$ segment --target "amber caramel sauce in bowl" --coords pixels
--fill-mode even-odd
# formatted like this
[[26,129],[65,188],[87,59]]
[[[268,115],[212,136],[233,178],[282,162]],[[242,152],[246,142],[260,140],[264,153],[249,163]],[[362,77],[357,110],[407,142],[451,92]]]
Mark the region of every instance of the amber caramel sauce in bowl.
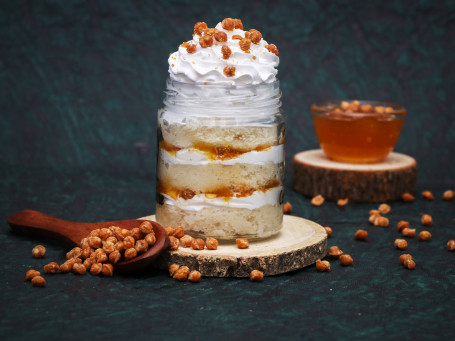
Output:
[[393,149],[399,137],[406,112],[405,108],[396,104],[377,101],[359,100],[361,101],[327,101],[315,103],[310,107],[314,123],[316,134],[322,149],[327,156],[334,161],[350,163],[378,163],[385,159]]

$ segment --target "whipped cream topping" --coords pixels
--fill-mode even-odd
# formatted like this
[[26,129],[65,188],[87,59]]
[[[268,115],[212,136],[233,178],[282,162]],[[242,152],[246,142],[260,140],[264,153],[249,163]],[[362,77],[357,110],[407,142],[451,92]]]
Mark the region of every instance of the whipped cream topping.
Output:
[[174,156],[164,149],[160,149],[160,159],[169,164],[194,165],[201,165],[216,164],[229,165],[240,164],[263,165],[268,162],[279,163],[284,162],[284,145],[277,145],[262,151],[252,151],[244,153],[234,158],[226,160],[213,160],[207,157],[205,152],[193,148],[183,149],[176,151]]
[[164,203],[168,205],[174,205],[183,210],[198,211],[206,207],[225,208],[244,208],[252,210],[267,205],[275,205],[280,202],[280,198],[284,187],[280,186],[269,189],[265,192],[257,191],[250,196],[237,198],[238,197],[233,197],[228,200],[221,198],[208,199],[204,194],[196,195],[190,199],[184,199],[179,197],[175,200],[166,194],[162,194],[164,197]]
[[[235,85],[250,84],[255,85],[263,83],[271,83],[276,81],[277,69],[279,62],[279,57],[266,49],[267,41],[261,39],[257,44],[251,43],[249,51],[244,51],[240,48],[239,39],[233,39],[233,36],[239,36],[244,38],[246,31],[239,29],[234,29],[230,31],[223,29],[222,24],[218,22],[216,29],[226,33],[227,37],[227,42],[217,42],[214,38],[214,42],[212,46],[203,48],[199,42],[200,36],[196,33],[188,43],[196,46],[196,51],[190,54],[185,46],[180,46],[178,50],[170,55],[168,60],[170,78],[179,82],[192,83],[229,84]],[[223,54],[221,50],[223,45],[227,45],[232,52],[228,59],[223,59]],[[231,66],[235,67],[235,74],[232,76],[228,76],[222,71],[226,66]]]

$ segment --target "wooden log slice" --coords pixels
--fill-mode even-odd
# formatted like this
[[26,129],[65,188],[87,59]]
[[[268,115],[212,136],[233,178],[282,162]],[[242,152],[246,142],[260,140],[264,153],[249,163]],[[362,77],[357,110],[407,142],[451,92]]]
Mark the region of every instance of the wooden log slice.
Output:
[[292,170],[292,183],[295,190],[307,196],[312,197],[319,194],[329,200],[337,200],[341,198],[348,198],[352,201],[361,202],[382,202],[400,199],[404,192],[414,193],[416,188],[417,172],[417,165],[415,159],[403,154],[391,152],[383,162],[372,164],[352,164],[332,161],[324,154],[322,150],[318,149],[298,153],[294,155]]
[[[251,270],[262,270],[265,276],[275,275],[299,269],[312,264],[326,255],[327,249],[327,235],[324,229],[318,224],[305,219],[293,216],[285,215],[281,232],[277,235],[263,240],[251,241],[248,249],[238,249],[235,241],[229,242],[221,242],[217,250],[196,250],[181,247],[175,251],[164,251],[152,265],[158,268],[167,270],[171,264],[175,264],[188,266],[192,270],[199,270],[204,277],[249,277]],[[155,215],[140,219],[155,220]]]

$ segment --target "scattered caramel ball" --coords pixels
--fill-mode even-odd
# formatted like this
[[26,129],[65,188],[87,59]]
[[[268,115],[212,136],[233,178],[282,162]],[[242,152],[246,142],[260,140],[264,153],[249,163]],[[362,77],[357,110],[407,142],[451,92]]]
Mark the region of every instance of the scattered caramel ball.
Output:
[[208,26],[207,25],[205,22],[197,22],[194,27],[194,33],[198,35],[201,35],[204,29],[207,29]]
[[413,259],[406,259],[403,264],[407,269],[412,270],[415,268],[416,264]]
[[258,30],[254,29],[251,29],[247,32],[249,32],[249,39],[250,39],[252,43],[257,44],[261,41],[262,37],[262,35]]
[[341,264],[345,266],[349,266],[353,264],[353,260],[351,256],[348,254],[344,254],[342,255],[341,255],[339,259],[340,259]]
[[117,250],[116,250],[111,253],[110,253],[109,257],[109,261],[113,264],[115,264],[119,261],[121,257],[121,253]]
[[214,238],[210,238],[210,237],[206,239],[205,243],[208,250],[216,250],[218,248],[219,242]]
[[455,195],[455,194],[453,190],[448,190],[443,193],[443,200],[449,201],[453,200],[453,199]]
[[378,216],[374,218],[373,224],[374,226],[387,227],[389,224],[389,219],[385,217],[381,216]]
[[321,206],[323,204],[325,200],[323,196],[321,195],[316,195],[316,196],[312,198],[311,203],[314,206]]
[[112,264],[107,263],[102,265],[102,272],[103,276],[110,277],[114,276],[113,275],[114,269]]
[[189,273],[188,278],[189,281],[195,283],[200,282],[201,278],[201,273],[199,271],[195,270],[194,270]]
[[405,227],[407,228],[405,228],[401,231],[403,236],[407,237],[411,237],[411,238],[415,236],[416,232],[416,229],[412,229]]
[[379,210],[375,210],[373,209],[369,211],[369,215],[371,216],[372,215],[380,215],[380,214]]
[[89,246],[95,249],[100,248],[102,244],[102,241],[100,237],[96,236],[92,236],[88,237],[88,242]]
[[422,214],[421,221],[424,226],[428,226],[429,227],[433,225],[433,221],[431,216],[427,214],[424,214],[423,216]]
[[365,240],[367,238],[368,232],[366,230],[360,229],[356,231],[355,235],[355,239],[360,240]]
[[228,59],[230,56],[232,52],[230,48],[226,45],[223,45],[221,49],[221,51],[223,55],[223,59]]
[[173,236],[169,236],[169,249],[174,251],[178,249],[180,245],[180,240]]
[[193,238],[191,242],[192,249],[197,250],[203,250],[205,246],[205,243],[203,239],[197,238]]
[[135,258],[137,255],[137,250],[133,247],[132,247],[125,250],[124,255],[125,260],[129,260]]
[[343,254],[343,251],[337,246],[333,246],[329,248],[328,253],[331,256],[335,258],[337,258]]
[[172,277],[179,268],[180,266],[177,264],[171,264],[169,268],[169,275]]
[[174,235],[174,237],[179,239],[183,237],[185,234],[184,228],[180,226],[178,226],[174,231],[173,237]]
[[256,270],[254,270],[250,272],[250,280],[255,282],[259,282],[263,280],[264,275],[262,271]]
[[400,233],[404,228],[409,228],[409,222],[402,220],[397,223],[397,228]]
[[407,259],[411,259],[412,261],[412,256],[409,254],[401,254],[399,258],[400,263],[403,265],[404,265],[404,263]]
[[150,233],[146,235],[144,239],[148,244],[150,246],[154,245],[156,242],[156,237],[154,233]]
[[182,266],[180,267],[179,267],[175,273],[174,272],[173,278],[180,281],[186,281],[188,277],[190,271],[188,267],[186,266]]
[[455,249],[455,240],[449,240],[447,243],[447,247],[448,251],[454,251]]
[[199,39],[199,43],[202,48],[204,48],[211,47],[213,44],[213,37],[210,35],[204,35]]
[[136,241],[135,248],[138,254],[145,253],[148,249],[148,245],[149,245],[145,240],[141,239]]
[[42,245],[36,245],[32,250],[32,256],[35,258],[42,258],[44,257],[46,252],[46,248]]
[[386,214],[390,212],[391,208],[388,204],[384,203],[379,206],[378,211],[383,214]]
[[427,241],[427,240],[431,239],[432,236],[430,232],[425,230],[424,230],[422,231],[418,234],[418,236],[419,240],[423,241]]
[[224,20],[223,18],[222,25],[223,29],[227,30],[228,31],[232,31],[235,27],[235,23],[234,19],[230,18],[225,18]]
[[280,54],[279,53],[278,49],[277,49],[276,45],[272,44],[268,44],[270,45],[266,45],[265,48],[270,52],[276,55]]
[[249,248],[249,240],[246,238],[237,238],[236,241],[237,247],[240,249],[244,249]]
[[102,271],[102,266],[104,266],[100,263],[96,263],[92,264],[92,265],[90,269],[90,273],[93,275],[99,275]]
[[123,243],[125,249],[133,248],[135,244],[135,240],[134,237],[130,236],[128,236],[124,238]]
[[226,33],[221,31],[217,31],[216,33],[215,31],[214,37],[216,41],[221,42],[226,42],[227,40],[227,35]]
[[343,198],[345,199],[339,199],[337,200],[337,204],[338,206],[343,207],[347,205],[349,201],[349,199],[347,198]]
[[286,202],[283,207],[283,213],[285,214],[289,214],[292,210],[292,205],[288,202]]
[[326,271],[329,272],[330,270],[330,263],[328,261],[324,260],[325,261],[317,260],[316,263],[316,267],[318,271],[322,272]]
[[85,275],[87,270],[85,266],[83,264],[79,263],[75,263],[72,269],[75,274],[81,275]]
[[234,27],[235,29],[239,29],[243,30],[243,24],[241,20],[242,19],[234,19]]
[[94,251],[94,249],[89,246],[83,248],[81,253],[81,257],[85,259],[89,258],[90,256]]
[[69,259],[76,257],[81,257],[82,255],[82,249],[79,247],[75,247],[67,253],[66,254],[66,258]]
[[333,232],[331,227],[325,226],[324,228],[326,232],[328,237],[330,237],[332,233]]
[[403,193],[402,196],[402,200],[405,202],[410,202],[414,201],[414,196],[412,194],[408,193]]
[[[370,210],[369,222],[374,225],[376,219],[380,217],[381,217],[381,216],[377,210],[376,213],[371,213],[371,212]],[[371,210],[374,211],[376,210]]]
[[59,271],[59,266],[58,264],[54,262],[50,262],[43,267],[45,272],[48,273],[53,274]]
[[401,250],[406,250],[408,245],[406,240],[402,239],[396,239],[394,243],[396,248],[400,249]]
[[145,235],[146,235],[153,232],[153,224],[149,221],[145,220],[147,221],[143,221],[139,226],[140,231]]
[[33,285],[33,286],[38,287],[44,287],[46,285],[46,281],[43,277],[39,275],[32,278],[31,281]]
[[193,44],[189,44],[186,48],[187,52],[191,54],[196,52],[197,46]]
[[430,201],[434,199],[434,196],[432,192],[428,190],[422,192],[422,197],[425,199]]
[[62,273],[67,273],[71,271],[73,267],[74,264],[72,262],[68,262],[68,261],[60,265],[59,270]]
[[32,269],[31,269],[27,271],[25,276],[25,280],[30,281],[34,278],[34,277],[39,276],[41,275],[39,271]]
[[180,240],[182,247],[186,248],[191,247],[191,243],[193,239],[192,237],[188,235],[184,235]]
[[231,77],[235,76],[235,74],[236,68],[232,66],[228,66],[223,69],[223,72],[226,76]]

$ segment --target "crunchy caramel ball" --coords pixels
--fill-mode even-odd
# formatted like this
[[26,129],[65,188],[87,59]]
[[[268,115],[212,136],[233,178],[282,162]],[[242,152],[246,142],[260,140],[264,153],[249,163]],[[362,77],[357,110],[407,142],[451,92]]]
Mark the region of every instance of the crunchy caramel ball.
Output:
[[183,237],[185,234],[184,228],[180,226],[176,227],[176,228],[174,232],[174,236],[173,234],[174,237],[179,239]]
[[114,246],[114,248],[120,252],[123,252],[125,249],[123,241],[118,241]]
[[388,204],[384,203],[379,206],[378,211],[382,214],[386,214],[390,212],[391,208]]
[[31,269],[26,272],[25,278],[27,281],[31,281],[34,277],[39,276],[41,275],[39,271],[32,269]]
[[266,45],[265,48],[270,52],[276,55],[280,54],[279,53],[277,47],[273,44],[268,44],[270,45]]
[[51,274],[53,274],[59,271],[59,266],[58,264],[54,262],[50,262],[43,267],[45,272]]
[[73,266],[73,263],[67,261],[67,262],[64,263],[60,265],[59,270],[62,273],[68,273],[72,270]]
[[221,42],[226,42],[227,40],[227,35],[226,33],[221,31],[217,31],[216,33],[215,31],[214,37],[216,41]]
[[263,280],[264,276],[263,272],[258,270],[252,270],[250,274],[250,280],[255,282],[259,282]]
[[72,269],[75,274],[81,275],[85,275],[87,270],[85,266],[83,264],[79,263],[75,263]]
[[234,19],[230,18],[225,18],[224,20],[223,18],[222,25],[223,29],[227,30],[228,31],[232,31],[235,27],[235,23]]
[[365,240],[367,238],[368,232],[366,230],[360,229],[356,231],[355,235],[355,239],[360,240]]
[[46,284],[46,280],[41,276],[36,276],[32,278],[31,281],[33,285],[33,286],[38,287],[44,287]]
[[189,44],[186,48],[187,52],[191,54],[196,52],[197,48],[197,46],[193,44]]
[[326,232],[328,237],[330,237],[332,235],[332,231],[333,232],[331,227],[326,226],[325,228],[324,226],[324,228]]
[[223,69],[223,72],[226,76],[231,77],[235,76],[235,72],[236,68],[232,66],[228,66]]
[[102,271],[102,266],[104,266],[100,263],[96,263],[92,264],[92,265],[90,269],[90,273],[93,275],[99,275]]
[[434,198],[434,196],[432,192],[428,190],[422,192],[422,197],[427,200],[432,201]]
[[81,257],[82,255],[82,249],[79,247],[75,247],[66,254],[66,258],[69,259],[76,257]]
[[44,257],[46,252],[46,248],[42,245],[36,245],[32,250],[32,256],[35,258],[42,258]]
[[170,264],[169,271],[169,275],[172,277],[179,268],[180,266],[177,264],[172,264],[171,266]]
[[228,59],[230,56],[232,52],[230,48],[226,45],[223,45],[221,49],[221,51],[223,55],[223,59]]
[[179,239],[178,239],[173,236],[169,236],[169,249],[174,251],[178,249],[180,245],[180,243]]
[[203,250],[205,246],[205,243],[203,239],[197,238],[193,238],[191,242],[191,245],[194,250]]
[[191,243],[193,239],[192,237],[188,235],[184,235],[180,240],[182,247],[186,248],[191,247]]
[[418,236],[419,240],[423,241],[427,241],[427,240],[431,239],[432,236],[430,232],[425,230],[424,230],[422,231],[418,234]]
[[316,267],[318,271],[323,272],[325,271],[328,272],[330,271],[330,264],[329,262],[324,260],[325,261],[317,260],[316,263]]
[[378,216],[374,219],[373,224],[374,226],[387,227],[389,224],[389,219],[385,217],[381,216]]
[[148,244],[149,245],[151,246],[155,244],[156,242],[156,237],[154,233],[150,233],[146,235],[144,239]]
[[103,276],[110,277],[114,276],[113,275],[114,270],[113,265],[108,263],[109,264],[103,264],[102,267],[102,272]]
[[343,253],[343,251],[337,246],[333,246],[329,248],[328,253],[331,256],[335,258],[339,258]]
[[428,226],[429,227],[433,225],[433,221],[431,216],[427,214],[424,214],[423,216],[422,214],[421,221],[424,226]]
[[352,257],[348,254],[344,254],[340,256],[340,260],[341,264],[345,266],[349,266],[353,264],[353,261]]
[[449,240],[447,243],[447,247],[448,251],[455,251],[455,240]]
[[135,248],[138,254],[145,253],[148,249],[148,245],[149,245],[145,240],[141,239],[136,241]]
[[397,229],[400,233],[404,228],[409,228],[409,222],[402,220],[397,223]]
[[128,236],[124,238],[123,243],[125,249],[128,249],[134,247],[135,243],[135,241],[134,237],[130,236]]
[[140,224],[139,228],[141,232],[145,235],[149,233],[153,232],[153,224],[149,221],[144,221]]
[[115,250],[115,244],[111,242],[106,241],[104,242],[103,243],[103,249],[106,254],[109,254]]
[[394,243],[396,248],[402,250],[406,250],[408,245],[407,241],[403,239],[396,239]]
[[247,32],[249,32],[249,39],[250,39],[252,43],[257,44],[261,41],[262,37],[262,35],[258,30],[254,29],[251,29]]
[[413,260],[412,259],[412,256],[409,254],[402,254],[401,256],[400,254],[399,260],[402,265],[404,265],[404,262],[409,259]]
[[121,253],[117,250],[113,251],[113,252],[109,254],[109,260],[112,264],[116,264],[120,259],[121,257]]
[[82,263],[85,267],[87,271],[89,271],[91,267],[94,262],[93,260],[89,258],[90,259],[84,259],[86,260]]
[[314,206],[321,206],[323,204],[325,200],[323,196],[321,195],[316,195],[316,196],[312,198],[311,203]]
[[114,234],[112,232],[109,228],[101,228],[98,235],[102,240],[105,240]]
[[414,261],[415,260],[410,259],[406,259],[403,264],[407,269],[412,270],[415,268],[416,264]]
[[175,232],[175,229],[173,227],[169,226],[165,226],[164,228],[168,236],[173,236]]
[[249,240],[246,238],[238,238],[237,240],[236,238],[236,243],[238,248],[240,249],[244,249],[249,248]]
[[139,228],[134,228],[130,230],[130,233],[132,237],[133,237],[135,241],[136,240],[142,239],[142,234]]
[[283,207],[283,213],[285,214],[289,214],[292,210],[292,205],[288,202],[286,202]]
[[195,270],[194,270],[190,272],[188,278],[189,281],[195,283],[199,282],[201,279],[201,273],[199,271]]
[[205,35],[199,39],[199,43],[202,48],[204,48],[211,47],[213,44],[213,37],[210,35]]
[[180,281],[186,281],[188,277],[190,271],[188,267],[186,266],[182,266],[180,267],[179,267],[175,273],[174,272],[173,278]]
[[125,260],[129,260],[135,258],[137,255],[137,250],[133,247],[126,249],[124,253]]
[[88,237],[88,242],[89,246],[95,249],[100,248],[102,244],[102,241],[100,237],[96,236],[92,236]]
[[201,35],[204,29],[206,29],[208,27],[206,23],[204,22],[197,22],[194,27],[194,33],[198,35]]
[[345,199],[339,199],[337,200],[337,204],[339,207],[343,207],[347,205],[349,201],[349,199],[347,198],[343,198]]
[[448,190],[443,193],[443,200],[449,201],[453,200],[453,199],[455,195],[455,194],[453,190]]
[[243,30],[243,24],[241,20],[242,19],[234,19],[234,27],[235,29],[239,29]]
[[218,248],[219,242],[214,238],[209,238],[211,237],[207,238],[205,244],[206,242],[206,248],[209,250],[216,250]]
[[412,238],[413,237],[414,237],[416,233],[416,229],[405,228],[401,231],[403,236]]
[[406,192],[402,194],[402,200],[405,202],[410,202],[414,201],[414,196],[411,194]]

